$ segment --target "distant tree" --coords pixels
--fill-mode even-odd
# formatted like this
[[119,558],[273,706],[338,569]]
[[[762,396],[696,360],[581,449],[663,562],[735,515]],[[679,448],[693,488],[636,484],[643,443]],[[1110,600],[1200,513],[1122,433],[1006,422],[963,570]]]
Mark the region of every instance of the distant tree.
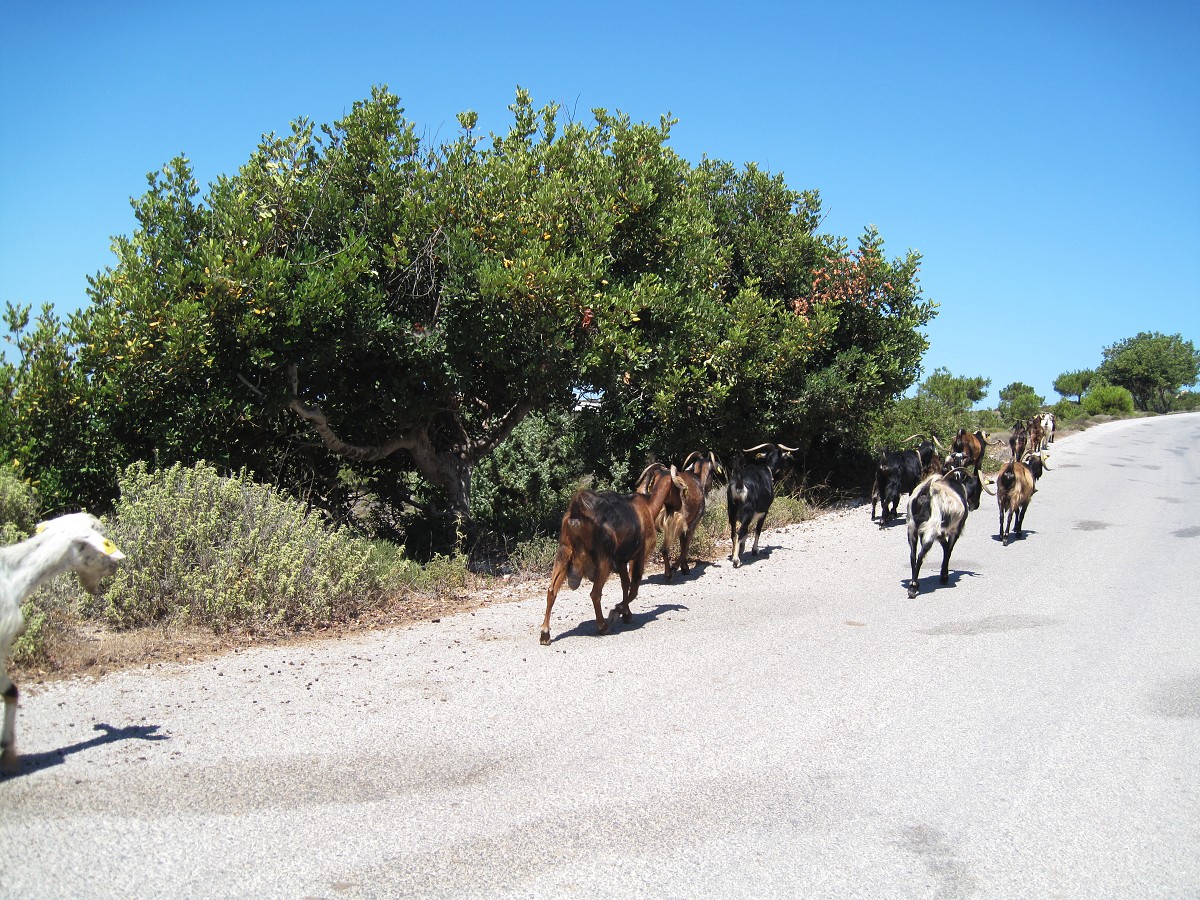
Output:
[[1020,420],[1025,420],[1037,413],[1040,409],[1044,402],[1044,398],[1036,393],[1032,386],[1019,382],[1015,382],[1000,390],[999,395],[1000,399],[999,412],[1001,419],[1008,425]]
[[1105,348],[1099,372],[1112,384],[1122,386],[1129,390],[1138,409],[1146,411],[1166,412],[1172,409],[1174,399],[1182,387],[1195,384],[1200,375],[1200,357],[1191,341],[1184,340],[1180,334],[1167,335],[1157,332],[1141,333]]
[[1089,416],[1104,415],[1120,416],[1134,413],[1134,400],[1130,392],[1124,387],[1102,381],[1094,384],[1084,397],[1082,403],[1083,411]]
[[1075,397],[1077,402],[1082,402],[1083,395],[1088,389],[1096,374],[1094,370],[1084,369],[1061,373],[1053,384],[1053,389],[1063,397]]
[[991,381],[980,376],[971,377],[953,376],[947,368],[937,368],[918,387],[918,396],[937,400],[956,413],[965,413],[976,403],[986,397]]

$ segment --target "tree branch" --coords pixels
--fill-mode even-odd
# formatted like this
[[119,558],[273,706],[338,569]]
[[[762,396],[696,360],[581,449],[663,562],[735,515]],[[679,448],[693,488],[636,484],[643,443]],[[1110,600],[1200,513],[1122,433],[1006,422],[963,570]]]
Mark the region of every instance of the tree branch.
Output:
[[287,406],[311,425],[321,439],[326,448],[337,455],[359,462],[374,462],[385,458],[400,450],[414,450],[418,441],[409,435],[398,435],[381,444],[372,446],[355,445],[341,439],[330,425],[327,417],[320,408],[304,404],[299,398],[298,381],[298,367],[294,363],[288,367],[291,397]]

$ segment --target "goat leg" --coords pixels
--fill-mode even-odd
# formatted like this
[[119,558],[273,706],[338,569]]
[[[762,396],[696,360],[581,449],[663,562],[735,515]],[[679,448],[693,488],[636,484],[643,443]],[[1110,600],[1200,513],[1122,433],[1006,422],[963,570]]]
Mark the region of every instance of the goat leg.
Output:
[[15,684],[10,681],[3,695],[4,706],[3,729],[0,733],[0,770],[7,774],[18,772],[20,766],[15,744],[15,723],[18,700],[18,690]]
[[551,644],[550,627],[551,612],[557,595],[566,577],[567,571],[567,564],[560,560],[556,560],[547,594],[546,609],[540,635],[540,644],[545,645]]
[[957,534],[951,538],[942,541],[943,557],[940,578],[940,583],[944,585],[948,583],[949,579],[948,569],[950,557],[957,539]]
[[765,523],[766,513],[759,516],[755,525],[755,531],[751,553],[754,557],[759,555],[759,542],[761,533]]
[[918,552],[918,541],[914,540],[911,545],[910,554],[911,578],[908,588],[908,595],[909,599],[915,598],[919,592],[919,573],[925,556],[930,546],[920,541],[920,549]]

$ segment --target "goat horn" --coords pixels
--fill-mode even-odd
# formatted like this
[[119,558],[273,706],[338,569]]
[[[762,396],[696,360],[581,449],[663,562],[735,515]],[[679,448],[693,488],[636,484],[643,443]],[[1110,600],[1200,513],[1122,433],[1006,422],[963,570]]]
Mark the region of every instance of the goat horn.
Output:
[[780,444],[776,445],[782,450],[786,452],[795,452],[800,448],[796,447],[789,447],[785,445]]
[[1044,469],[1048,471],[1050,470],[1048,464],[1049,453],[1044,453],[1041,457],[1042,461],[1042,465]]
[[991,495],[996,496],[996,491],[990,488],[990,487],[993,482],[985,476],[981,480],[981,485],[984,490]]
[[931,438],[933,442],[939,450],[946,450],[937,438],[936,434],[931,434]]
[[703,458],[700,451],[693,451],[684,461],[681,467],[682,469],[686,469],[695,458]]
[[747,448],[742,451],[745,453],[750,453],[773,445],[769,443],[763,443],[751,448]]
[[[646,467],[638,478],[635,484],[640,486],[646,479],[648,474],[653,470],[666,468],[660,463],[653,463]],[[649,488],[649,484],[646,485],[647,489]]]
[[912,441],[923,440],[924,435],[919,433],[906,438],[901,441],[902,444],[906,444]]

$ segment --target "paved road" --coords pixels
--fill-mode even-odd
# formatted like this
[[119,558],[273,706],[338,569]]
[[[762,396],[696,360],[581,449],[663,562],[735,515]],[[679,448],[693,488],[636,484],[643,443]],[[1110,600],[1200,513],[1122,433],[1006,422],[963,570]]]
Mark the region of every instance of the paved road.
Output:
[[1001,547],[993,499],[971,516],[944,589],[930,565],[919,599],[906,598],[907,550],[902,526],[878,530],[863,505],[769,535],[770,556],[734,572],[728,563],[709,566],[682,584],[646,583],[632,625],[597,639],[585,592],[565,593],[556,606],[551,647],[537,645],[542,599],[536,596],[436,623],[317,645],[247,651],[214,660],[26,691],[18,722],[26,774],[0,782],[0,895],[7,897],[915,897],[1200,897],[1200,512],[1200,415],[1111,423],[1058,442],[1020,541]]

